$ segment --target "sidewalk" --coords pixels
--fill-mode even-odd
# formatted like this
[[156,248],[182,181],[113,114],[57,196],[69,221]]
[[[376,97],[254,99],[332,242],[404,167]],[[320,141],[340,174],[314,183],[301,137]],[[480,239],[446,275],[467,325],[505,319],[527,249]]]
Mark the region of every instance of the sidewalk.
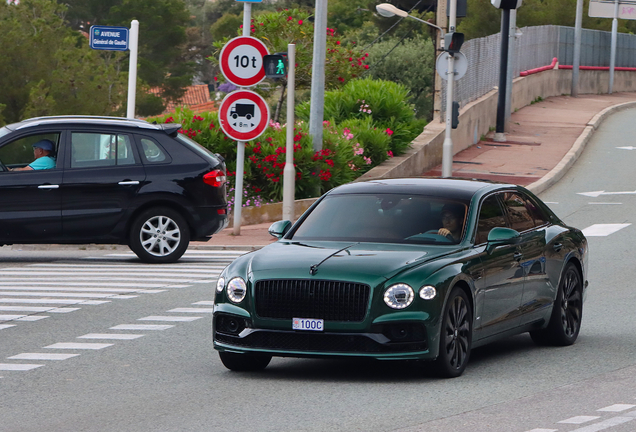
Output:
[[[623,107],[615,107],[632,101],[636,108],[636,93],[615,93],[611,95],[585,95],[575,98],[568,96],[553,97],[530,105],[519,110],[511,115],[511,131],[506,134],[507,142],[499,143],[485,136],[480,142],[453,156],[452,176],[456,177],[485,179],[522,185],[538,193],[556,183],[575,161],[594,131],[608,114]],[[232,228],[225,229],[206,242],[193,242],[191,247],[202,249],[243,248],[249,247],[256,248],[272,243],[276,239],[267,233],[270,223],[242,226],[240,236],[234,236]],[[422,173],[423,176],[441,176],[441,165]]]

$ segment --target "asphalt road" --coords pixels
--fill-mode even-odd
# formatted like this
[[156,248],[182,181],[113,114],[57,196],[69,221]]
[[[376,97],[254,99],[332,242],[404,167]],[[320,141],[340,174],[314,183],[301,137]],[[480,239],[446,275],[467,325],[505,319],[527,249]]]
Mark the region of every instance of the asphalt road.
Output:
[[[0,247],[0,306],[8,306],[4,289],[21,277],[32,278],[23,287],[59,280],[65,264],[91,272],[100,264],[105,279],[120,278],[119,285],[130,292],[109,292],[107,297],[87,297],[83,300],[97,304],[58,305],[58,309],[80,309],[67,312],[54,311],[34,313],[28,316],[49,316],[35,321],[11,321],[16,326],[0,330],[0,364],[43,364],[31,370],[0,370],[0,431],[322,431],[549,432],[636,431],[636,285],[633,281],[636,231],[633,218],[636,211],[636,151],[616,147],[631,147],[636,133],[636,110],[616,113],[599,129],[574,168],[564,179],[541,196],[566,222],[586,230],[590,244],[589,293],[585,303],[582,329],[577,344],[566,348],[539,348],[525,334],[475,350],[463,377],[442,381],[404,362],[358,362],[275,358],[265,371],[257,373],[235,373],[225,370],[212,348],[210,303],[216,274],[226,258],[209,258],[199,255],[173,267],[177,275],[165,271],[163,266],[143,266],[127,256],[109,256],[113,251],[12,252]],[[81,354],[64,360],[22,359],[39,354]],[[173,325],[163,330],[121,329],[120,325]],[[60,343],[110,344],[96,349],[65,348]],[[144,335],[135,339],[95,339],[95,334]],[[100,293],[100,287],[85,292],[86,284],[76,281],[82,293]],[[0,309],[0,315],[20,313]]]

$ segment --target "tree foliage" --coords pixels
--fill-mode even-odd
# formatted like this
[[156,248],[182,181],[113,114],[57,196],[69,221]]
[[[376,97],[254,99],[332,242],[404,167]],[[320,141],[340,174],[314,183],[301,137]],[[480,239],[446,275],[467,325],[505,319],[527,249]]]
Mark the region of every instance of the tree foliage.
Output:
[[6,106],[2,114],[6,122],[13,122],[35,115],[70,114],[87,114],[102,115],[111,114],[122,109],[126,93],[126,75],[121,73],[124,54],[91,50],[85,37],[66,26],[63,19],[65,8],[52,0],[23,0],[19,5],[0,3],[0,86],[0,104]]

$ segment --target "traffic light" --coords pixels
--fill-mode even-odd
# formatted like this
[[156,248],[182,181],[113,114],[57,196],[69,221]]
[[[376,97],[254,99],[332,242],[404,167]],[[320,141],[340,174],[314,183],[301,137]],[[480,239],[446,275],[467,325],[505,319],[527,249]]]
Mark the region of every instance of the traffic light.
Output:
[[452,106],[451,121],[451,125],[452,129],[457,129],[459,122],[459,102],[453,101]]
[[266,76],[268,78],[278,79],[283,78],[287,75],[287,53],[278,53],[270,55],[265,55],[263,58],[263,63]]
[[460,52],[460,49],[464,41],[464,34],[456,32],[449,32],[444,35],[444,51],[451,53],[456,53]]

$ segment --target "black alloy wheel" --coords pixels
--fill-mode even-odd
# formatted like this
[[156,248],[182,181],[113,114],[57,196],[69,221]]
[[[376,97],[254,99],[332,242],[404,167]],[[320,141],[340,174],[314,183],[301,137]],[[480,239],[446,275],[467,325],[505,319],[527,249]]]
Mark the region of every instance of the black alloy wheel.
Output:
[[468,362],[470,355],[472,340],[472,313],[468,299],[464,291],[459,288],[454,288],[450,295],[444,311],[442,324],[440,334],[440,342],[439,353],[436,363],[437,371],[440,376],[451,378],[460,376],[463,372]]
[[262,355],[243,354],[224,352],[219,352],[220,359],[225,367],[233,371],[259,371],[265,369],[271,360],[272,356]]
[[574,344],[580,331],[582,315],[582,282],[579,270],[574,264],[570,263],[566,267],[560,282],[556,298],[549,323],[546,329],[532,332],[530,334],[534,342],[540,345],[545,345],[566,346]]

